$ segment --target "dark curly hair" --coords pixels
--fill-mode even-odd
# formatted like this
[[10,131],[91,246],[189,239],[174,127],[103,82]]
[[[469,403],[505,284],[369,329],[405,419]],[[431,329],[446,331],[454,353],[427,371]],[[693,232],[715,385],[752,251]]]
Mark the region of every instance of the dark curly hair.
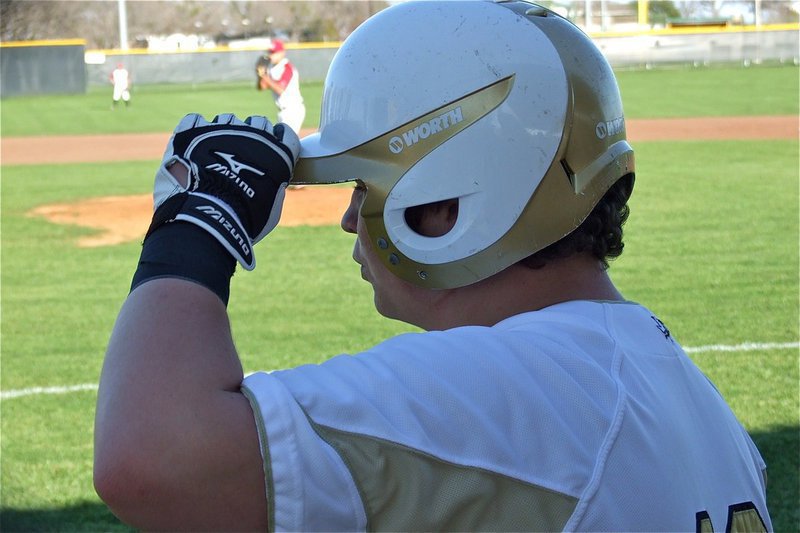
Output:
[[533,269],[543,268],[548,262],[580,253],[589,252],[607,269],[610,261],[621,255],[624,247],[623,238],[623,226],[629,216],[629,208],[627,202],[632,192],[635,175],[631,173],[619,179],[605,194],[580,226],[567,236],[520,261],[521,264]]

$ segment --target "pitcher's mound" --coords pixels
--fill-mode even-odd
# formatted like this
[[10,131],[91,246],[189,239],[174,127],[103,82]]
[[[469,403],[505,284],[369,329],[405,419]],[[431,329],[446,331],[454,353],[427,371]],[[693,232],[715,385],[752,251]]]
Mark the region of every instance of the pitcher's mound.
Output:
[[[113,245],[142,239],[149,224],[152,214],[152,195],[112,196],[88,199],[73,203],[53,204],[40,206],[30,211],[29,215],[42,217],[54,223],[75,225],[95,229],[101,233],[80,238],[77,243],[80,247],[92,247]],[[348,205],[352,189],[348,187],[313,186],[287,190],[286,197],[279,226],[315,225],[337,225]]]

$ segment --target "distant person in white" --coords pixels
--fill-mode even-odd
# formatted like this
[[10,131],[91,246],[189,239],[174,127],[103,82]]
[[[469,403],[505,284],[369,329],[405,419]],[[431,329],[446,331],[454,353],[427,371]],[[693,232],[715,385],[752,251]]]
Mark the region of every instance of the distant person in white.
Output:
[[131,97],[130,89],[131,81],[130,75],[123,63],[118,63],[116,68],[112,72],[109,77],[109,79],[113,86],[112,105],[112,110],[114,110],[120,100],[124,101],[126,108],[129,106]]

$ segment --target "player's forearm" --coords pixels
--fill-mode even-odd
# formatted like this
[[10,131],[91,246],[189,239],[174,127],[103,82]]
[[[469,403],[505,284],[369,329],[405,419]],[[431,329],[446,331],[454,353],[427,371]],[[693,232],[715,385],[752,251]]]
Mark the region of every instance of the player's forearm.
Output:
[[280,82],[276,81],[269,77],[266,77],[268,87],[272,91],[279,96],[286,90],[286,86],[281,84]]
[[[101,496],[121,518],[141,527],[164,527],[171,520],[186,520],[179,508],[188,501],[199,508],[204,499],[213,500],[216,496],[205,493],[196,464],[208,464],[206,454],[219,452],[213,440],[227,431],[219,422],[241,426],[254,425],[246,400],[238,391],[243,377],[241,365],[236,354],[224,305],[214,293],[197,284],[177,279],[160,279],[144,283],[130,294],[119,315],[109,343],[99,388],[95,430],[95,482]],[[223,397],[230,398],[222,404],[239,403],[244,405],[221,416],[215,416]],[[193,489],[173,490],[182,483]],[[210,525],[209,516],[197,524]]]
[[[159,372],[170,371],[180,373],[192,369],[190,375],[182,377],[181,384],[210,375],[206,385],[218,385],[220,389],[235,390],[241,382],[242,371],[232,339],[225,306],[216,294],[197,283],[173,278],[153,279],[139,286],[130,294],[121,310],[110,339],[106,357],[107,366],[113,365],[128,370],[151,370],[148,365],[155,364]],[[171,383],[170,388],[174,389],[178,384]]]
[[182,430],[174,422],[182,420],[181,411],[194,404],[199,408],[205,405],[206,398],[224,391],[237,392],[244,375],[233,344],[224,305],[214,293],[197,284],[177,279],[159,279],[145,283],[132,292],[121,309],[108,346],[99,388],[96,418],[96,452],[99,457],[108,445],[112,452],[116,444],[158,438],[171,439],[165,430],[171,425],[178,434]]

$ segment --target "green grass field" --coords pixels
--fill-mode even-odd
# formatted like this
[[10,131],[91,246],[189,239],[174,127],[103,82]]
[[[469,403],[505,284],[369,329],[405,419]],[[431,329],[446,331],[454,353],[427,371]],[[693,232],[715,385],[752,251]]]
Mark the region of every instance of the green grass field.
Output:
[[[769,466],[769,506],[776,531],[800,531],[800,397],[798,359],[799,283],[798,142],[776,141],[653,142],[637,144],[637,180],[623,257],[611,265],[611,274],[625,295],[655,311],[702,369],[715,382],[758,445]],[[74,241],[90,230],[53,224],[26,214],[37,205],[91,197],[149,193],[157,161],[96,164],[2,166],[0,179],[1,267],[0,452],[0,531],[103,531],[126,530],[95,496],[91,479],[95,390],[109,333],[127,290],[138,255],[138,243],[98,248],[77,248]],[[350,258],[353,238],[334,227],[277,228],[257,249],[259,269],[234,276],[230,309],[234,333],[246,372],[321,361],[336,353],[356,351],[411,327],[379,317],[372,306],[372,293]],[[168,131],[185,112],[272,113],[271,102],[250,87],[229,85],[204,87],[139,87],[131,110],[110,112],[105,90],[81,96],[30,97],[2,100],[2,136],[147,131]],[[620,83],[629,117],[798,114],[798,68],[778,68],[665,70],[621,72]],[[310,125],[316,124],[321,85],[308,86]],[[47,387],[77,388],[60,394],[46,394]]]
[[[195,86],[173,85],[155,85],[135,87],[131,109],[110,112],[111,88],[95,87],[84,95],[18,97],[2,100],[1,132],[3,136],[31,136],[73,134],[121,133],[171,131],[180,118],[189,112],[199,112],[210,118],[219,113],[232,112],[241,117],[259,114],[275,119],[275,107],[269,94],[255,91],[251,83],[238,82]],[[618,77],[627,117],[632,118],[796,114],[798,110],[798,78],[797,67],[761,67],[757,68],[720,68],[626,71],[619,72]],[[307,106],[306,127],[316,127],[319,122],[319,105],[322,93],[322,83],[304,83],[302,90]]]

